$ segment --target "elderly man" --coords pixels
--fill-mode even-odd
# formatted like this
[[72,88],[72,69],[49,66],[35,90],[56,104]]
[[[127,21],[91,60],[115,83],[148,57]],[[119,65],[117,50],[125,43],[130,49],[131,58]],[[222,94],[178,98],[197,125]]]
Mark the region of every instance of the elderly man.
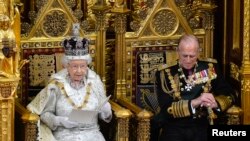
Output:
[[198,59],[199,55],[199,43],[197,38],[193,35],[183,35],[180,40],[177,50],[179,58],[176,63],[168,66],[164,65],[159,67],[158,71],[156,73],[156,78],[155,87],[158,100],[161,110],[159,114],[159,119],[162,125],[162,129],[159,141],[207,141],[207,128],[209,124],[214,124],[213,121],[216,117],[216,114],[225,110],[230,106],[233,100],[233,90],[224,79],[218,68],[216,60],[212,59]]

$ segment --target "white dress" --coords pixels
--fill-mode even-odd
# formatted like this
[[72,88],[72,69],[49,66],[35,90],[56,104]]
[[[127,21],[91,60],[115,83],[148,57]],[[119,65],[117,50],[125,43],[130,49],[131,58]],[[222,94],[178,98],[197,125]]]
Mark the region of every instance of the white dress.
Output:
[[[94,122],[90,123],[80,123],[76,126],[72,128],[66,128],[62,126],[55,125],[55,117],[58,116],[67,117],[70,113],[74,107],[72,101],[76,106],[80,106],[86,98],[87,91],[86,89],[89,83],[90,92],[87,104],[81,110],[95,110],[103,101],[106,97],[106,95],[103,84],[101,80],[97,74],[93,70],[88,69],[88,75],[83,87],[77,90],[71,87],[67,78],[68,74],[67,70],[63,68],[63,70],[57,73],[52,76],[52,80],[56,80],[50,83],[43,89],[27,107],[30,111],[39,115],[41,119],[38,124],[39,130],[39,135],[38,140],[41,141],[105,141],[102,133],[100,132],[98,122],[98,117],[106,122],[110,122],[112,117],[112,113],[110,104],[108,102],[108,106],[105,105],[106,109],[102,109],[95,118]],[[60,85],[54,82],[58,82],[62,85]],[[71,100],[70,102],[69,97]]]

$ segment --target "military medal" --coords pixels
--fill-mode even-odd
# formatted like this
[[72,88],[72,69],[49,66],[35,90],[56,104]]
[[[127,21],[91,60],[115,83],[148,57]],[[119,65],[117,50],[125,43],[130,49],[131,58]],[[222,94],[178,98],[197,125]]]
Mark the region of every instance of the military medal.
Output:
[[185,87],[184,87],[186,91],[190,91],[194,86],[196,81],[195,80],[193,76],[194,75],[190,75],[189,77],[188,75],[188,80],[184,79],[186,83]]
[[183,78],[186,83],[186,86],[185,84],[184,89],[187,91],[191,91],[195,84],[195,77],[196,79],[195,74],[196,70],[196,66],[195,65],[194,73],[192,73],[188,76],[188,80],[186,77],[183,72],[182,68],[181,67],[177,70],[181,73],[180,78]]
[[191,84],[187,83],[185,86],[185,90],[190,91],[191,90],[193,86]]

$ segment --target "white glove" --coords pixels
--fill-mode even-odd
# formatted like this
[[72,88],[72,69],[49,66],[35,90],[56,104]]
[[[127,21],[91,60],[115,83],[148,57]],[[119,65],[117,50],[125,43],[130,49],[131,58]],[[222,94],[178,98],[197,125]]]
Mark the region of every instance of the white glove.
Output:
[[103,106],[100,110],[100,115],[102,119],[108,122],[110,121],[112,117],[112,113],[111,106],[109,102],[108,102],[104,105]]
[[102,112],[107,113],[111,113],[111,106],[109,102],[107,102],[107,104],[106,102],[100,110]]
[[64,126],[65,128],[69,128],[78,127],[79,123],[71,121],[68,120],[68,117],[56,116],[55,119],[55,125],[60,126]]

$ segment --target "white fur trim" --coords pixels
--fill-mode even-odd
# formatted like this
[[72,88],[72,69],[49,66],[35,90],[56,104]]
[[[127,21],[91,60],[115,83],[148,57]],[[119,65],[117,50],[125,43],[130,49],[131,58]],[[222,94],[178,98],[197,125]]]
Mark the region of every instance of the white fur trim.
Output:
[[87,60],[88,64],[90,64],[92,60],[92,56],[91,58],[90,54],[86,54],[88,55],[76,56],[70,56],[66,55],[66,58],[70,60],[79,60],[80,59]]

